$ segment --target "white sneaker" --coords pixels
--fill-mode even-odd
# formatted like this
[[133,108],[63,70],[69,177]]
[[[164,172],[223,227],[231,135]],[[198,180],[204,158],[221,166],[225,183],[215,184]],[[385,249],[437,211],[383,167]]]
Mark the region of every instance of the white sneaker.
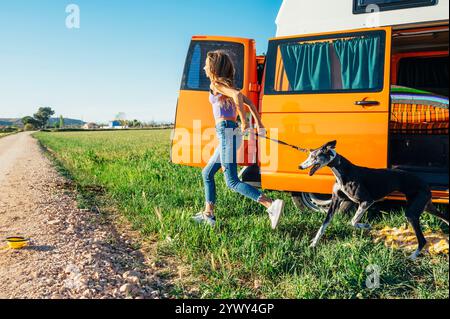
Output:
[[201,212],[191,218],[197,223],[200,224],[206,224],[212,227],[214,227],[216,223],[216,218],[213,216],[209,216],[205,214],[202,212]]
[[267,211],[269,215],[271,221],[272,229],[274,229],[275,230],[279,222],[279,221],[284,209],[285,203],[283,200],[277,200],[272,203],[272,204],[268,209]]

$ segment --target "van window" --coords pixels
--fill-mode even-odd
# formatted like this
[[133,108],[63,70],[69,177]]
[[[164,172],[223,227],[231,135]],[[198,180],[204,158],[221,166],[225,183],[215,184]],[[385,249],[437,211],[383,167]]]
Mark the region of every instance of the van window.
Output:
[[381,31],[364,34],[351,34],[333,38],[321,37],[310,39],[293,39],[272,41],[269,46],[268,68],[265,93],[272,94],[329,93],[364,91],[381,91],[383,87],[385,51],[385,33]]
[[399,64],[397,84],[403,86],[414,88],[449,97],[449,61],[448,57],[410,57],[401,59]]
[[418,7],[436,5],[438,0],[354,0],[354,5],[353,10],[354,14],[368,13],[373,11],[376,6],[378,11],[384,11],[402,9]]
[[231,58],[236,69],[235,82],[235,86],[239,89],[243,89],[244,67],[244,45],[236,43],[213,41],[192,41],[189,50],[184,70],[181,88],[182,90],[186,90],[209,91],[210,82],[205,73],[204,68],[207,55],[208,52],[216,50],[223,50],[227,52]]

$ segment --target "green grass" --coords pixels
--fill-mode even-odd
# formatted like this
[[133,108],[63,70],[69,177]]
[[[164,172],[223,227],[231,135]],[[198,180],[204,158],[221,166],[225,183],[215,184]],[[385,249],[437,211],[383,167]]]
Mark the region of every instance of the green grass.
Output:
[[4,131],[0,131],[0,138],[1,138],[11,135],[16,134],[20,132],[19,130],[14,130],[12,131],[6,130]]
[[1,133],[0,131],[0,138],[13,134],[15,133]]
[[[56,152],[56,157],[70,173],[81,189],[103,190],[117,207],[144,236],[158,236],[160,254],[172,256],[191,269],[199,283],[200,297],[205,298],[449,298],[449,269],[448,256],[432,257],[426,256],[415,262],[408,260],[406,253],[389,249],[382,244],[375,244],[366,232],[354,230],[349,224],[350,216],[338,214],[317,249],[310,249],[309,244],[324,218],[323,214],[306,211],[298,212],[290,201],[287,194],[268,192],[271,197],[281,197],[288,201],[285,215],[277,231],[272,231],[264,209],[252,202],[228,190],[221,176],[217,177],[219,198],[217,214],[219,225],[214,229],[196,225],[190,221],[191,216],[202,209],[204,199],[200,169],[172,165],[169,158],[170,144],[170,131],[160,131],[61,133],[39,133],[35,135],[45,146]],[[370,221],[376,226],[400,226],[406,222],[404,215],[400,212],[395,214],[375,214]],[[366,268],[370,265],[378,265],[381,270],[381,286],[373,290],[366,288]],[[444,226],[431,216],[424,216],[422,221],[425,228],[439,229]],[[173,292],[178,296],[183,296],[183,287],[179,285]]]

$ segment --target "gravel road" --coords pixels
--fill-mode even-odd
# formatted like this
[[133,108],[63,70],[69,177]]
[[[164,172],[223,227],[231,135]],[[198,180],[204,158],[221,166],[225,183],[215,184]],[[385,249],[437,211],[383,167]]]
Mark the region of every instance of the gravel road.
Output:
[[[145,257],[130,237],[129,233],[120,230],[103,214],[96,209],[84,210],[78,208],[74,192],[70,190],[70,182],[58,174],[48,158],[43,153],[36,140],[28,132],[0,138],[0,298],[62,299],[73,298],[109,298],[167,298],[163,285]],[[4,239],[10,236],[24,236],[31,239],[31,245],[23,250],[6,249]]]

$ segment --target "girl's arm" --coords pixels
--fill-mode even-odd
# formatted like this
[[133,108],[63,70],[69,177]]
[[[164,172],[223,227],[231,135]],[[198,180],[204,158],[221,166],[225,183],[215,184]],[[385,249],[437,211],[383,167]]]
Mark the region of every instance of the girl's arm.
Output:
[[257,128],[260,130],[264,128],[261,117],[256,107],[250,99],[239,91],[234,89],[231,89],[225,86],[218,83],[215,83],[211,85],[220,93],[224,95],[232,98],[237,106],[238,113],[244,126],[244,130],[248,128],[249,126],[246,116],[246,113],[244,108],[244,104],[248,105],[250,111],[257,124]]
[[244,95],[243,96],[244,100],[244,104],[246,104],[249,108],[251,113],[257,124],[258,129],[264,129],[264,125],[263,125],[261,117],[256,107],[250,99]]
[[243,125],[243,131],[247,130],[249,128],[249,124],[246,116],[246,112],[244,106],[244,102],[245,96],[239,91],[238,90],[229,88],[223,85],[216,82],[211,85],[215,88],[216,92],[217,91],[223,95],[227,96],[233,99],[237,108],[237,112],[240,118]]

